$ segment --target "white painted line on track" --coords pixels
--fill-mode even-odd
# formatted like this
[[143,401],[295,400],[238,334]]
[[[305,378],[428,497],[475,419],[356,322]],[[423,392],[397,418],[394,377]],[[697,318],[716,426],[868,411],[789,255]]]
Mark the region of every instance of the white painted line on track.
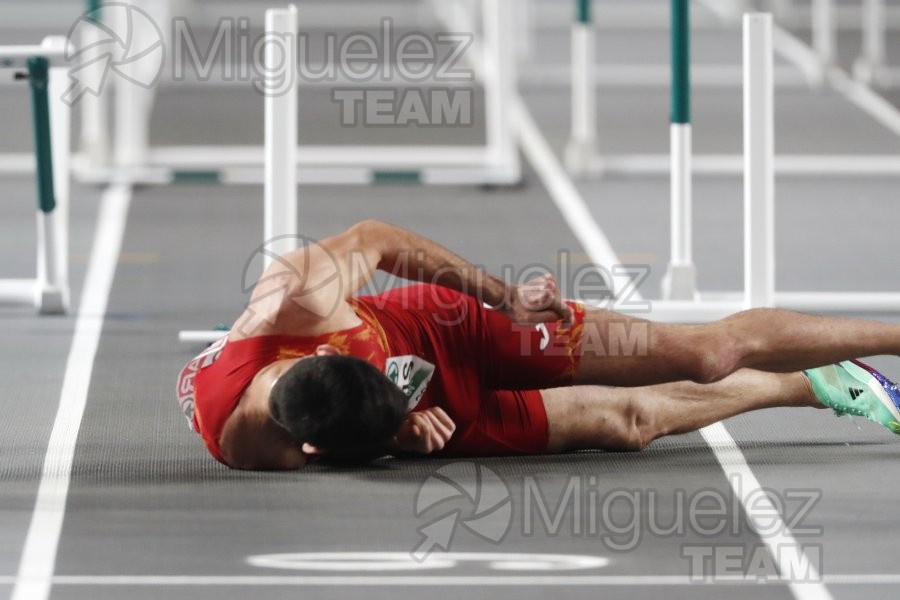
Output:
[[[760,580],[773,585],[816,585],[812,583],[795,583],[775,577],[759,580],[754,576],[719,576],[713,579],[692,579],[686,575],[617,575],[571,576],[560,575],[532,576],[508,575],[406,576],[300,575],[296,576],[240,575],[61,575],[47,579],[47,585],[69,586],[314,586],[361,587],[365,586],[400,587],[478,586],[507,587],[544,587],[658,586],[727,586],[760,585]],[[841,574],[827,575],[823,579],[828,585],[900,585],[900,574]],[[0,577],[0,585],[10,584],[17,580],[15,576]]]
[[518,129],[522,151],[537,173],[566,222],[593,262],[610,270],[614,295],[618,297],[625,291],[629,293],[628,302],[640,302],[642,297],[639,291],[635,289],[628,274],[616,272],[616,268],[622,264],[608,239],[594,218],[579,192],[538,127],[521,97],[516,97],[513,102],[514,120]]
[[800,600],[830,600],[832,596],[825,586],[815,565],[811,564],[796,540],[767,495],[760,492],[762,487],[750,468],[740,449],[723,424],[719,422],[701,429],[700,433],[710,447],[746,512],[750,526],[756,530],[754,522],[754,515],[765,515],[772,527],[773,533],[759,534],[760,539],[765,543],[783,576],[791,573],[800,565],[804,565],[803,569],[808,578],[801,582],[790,581],[788,584],[794,597]]
[[76,442],[86,403],[95,358],[104,322],[105,313],[123,237],[131,195],[130,186],[113,186],[103,193],[94,242],[65,371],[58,409],[47,447],[33,514],[25,541],[17,575],[13,580],[12,600],[46,600],[50,594],[59,540],[63,524]]
[[[828,600],[832,598],[815,569],[767,497],[759,493],[761,487],[736,443],[721,422],[699,430],[712,450],[753,525],[752,515],[758,511],[765,511],[766,517],[772,520],[777,535],[760,535],[779,567],[781,574],[788,573],[798,565],[804,565],[810,575],[809,582],[788,582],[791,592],[797,600]],[[522,151],[531,163],[579,241],[594,261],[604,265],[619,264],[616,254],[604,233],[591,214],[578,190],[556,157],[521,98],[516,98],[513,107],[519,132]],[[622,281],[614,280],[615,290],[621,290]],[[753,507],[748,503],[754,499]]]

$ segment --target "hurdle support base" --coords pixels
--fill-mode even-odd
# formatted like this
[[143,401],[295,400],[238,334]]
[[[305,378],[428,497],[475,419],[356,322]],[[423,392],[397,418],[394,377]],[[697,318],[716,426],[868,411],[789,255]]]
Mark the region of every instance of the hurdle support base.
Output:
[[33,306],[39,315],[57,315],[66,314],[68,307],[68,298],[65,290],[44,284],[36,279],[2,279],[0,283],[0,305],[11,306]]
[[43,315],[62,315],[67,313],[68,307],[67,295],[64,291],[58,288],[48,287],[37,291],[37,297],[36,301],[38,314]]
[[667,300],[691,301],[697,299],[696,272],[696,267],[692,264],[677,264],[671,263],[668,267],[667,271],[663,278],[662,283],[663,297]]
[[596,144],[591,141],[583,141],[574,139],[570,139],[564,151],[564,163],[568,172],[573,175],[581,177],[590,174],[595,169],[594,164],[595,158],[598,154],[598,150]]

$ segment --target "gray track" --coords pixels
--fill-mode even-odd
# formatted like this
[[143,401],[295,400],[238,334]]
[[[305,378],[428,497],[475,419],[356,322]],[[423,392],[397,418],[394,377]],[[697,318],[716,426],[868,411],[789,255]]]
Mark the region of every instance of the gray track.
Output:
[[[253,598],[474,597],[496,598],[595,597],[687,598],[758,597],[761,589],[752,585],[652,585],[648,576],[687,576],[685,549],[698,544],[752,552],[762,541],[746,524],[744,511],[729,503],[725,513],[736,529],[710,537],[690,528],[680,535],[656,535],[645,522],[671,523],[680,497],[708,490],[731,500],[729,483],[699,433],[661,440],[637,456],[601,453],[475,461],[500,476],[502,483],[486,483],[483,492],[510,493],[512,527],[502,543],[493,544],[460,527],[452,544],[453,552],[581,554],[609,558],[609,566],[570,575],[630,576],[616,585],[487,585],[483,580],[458,587],[434,579],[420,588],[381,579],[362,585],[350,578],[381,573],[274,570],[247,565],[250,555],[321,551],[409,552],[419,541],[418,529],[440,514],[438,508],[416,517],[416,492],[439,467],[449,466],[451,477],[465,471],[456,461],[384,460],[370,468],[336,470],[318,467],[290,474],[241,473],[224,468],[210,458],[177,411],[173,396],[174,372],[198,350],[177,345],[176,331],[231,321],[246,300],[240,273],[260,242],[262,188],[257,186],[176,185],[136,189],[80,432],[55,573],[59,576],[161,576],[157,584],[59,581],[52,598]],[[800,541],[822,548],[825,576],[893,574],[900,446],[894,436],[867,422],[857,428],[822,411],[780,409],[730,419],[726,424],[761,483],[784,497],[797,490],[812,490],[821,498],[801,524],[822,530]],[[522,188],[487,191],[464,187],[302,187],[300,214],[303,233],[318,238],[370,217],[391,221],[427,235],[496,272],[506,265],[553,264],[560,250],[571,250],[576,265],[588,259],[531,170]],[[896,179],[786,178],[778,182],[778,284],[783,289],[900,289],[895,250]],[[31,516],[75,318],[37,318],[25,310],[3,309],[0,354],[0,454],[0,595],[11,589]],[[578,184],[593,213],[626,262],[644,262],[652,268],[645,294],[655,298],[668,251],[666,179],[619,177]],[[793,152],[897,153],[900,142],[834,94],[795,90],[778,92],[778,150]],[[220,89],[179,94],[173,89],[160,95],[154,142],[253,143],[261,137],[261,103],[256,95]],[[702,288],[734,290],[741,286],[741,182],[734,177],[696,180],[696,253]],[[573,531],[574,513],[566,513],[554,535],[539,525],[527,536],[525,498],[529,481],[541,489],[552,511],[573,475],[585,486],[582,508],[619,490],[638,494],[641,540],[627,551],[614,551],[606,534]],[[636,91],[604,90],[600,117],[604,148],[617,152],[666,152],[665,89]],[[3,218],[0,228],[4,275],[25,276],[32,270],[32,188],[27,178],[4,178]],[[696,91],[696,144],[699,151],[718,152],[740,150],[739,92]],[[77,301],[93,236],[100,190],[76,185],[73,210],[73,296]],[[567,132],[568,99],[564,91],[528,88],[524,97],[552,145],[561,149]],[[27,119],[22,97],[0,88],[6,135],[0,142],[3,150],[27,150]],[[337,118],[326,98],[318,99],[300,125],[313,142],[350,140],[348,130],[328,126]],[[174,582],[170,576],[244,576],[341,576],[345,581],[285,581],[239,586],[224,578],[205,586]],[[699,61],[735,60],[734,35],[713,32],[695,43]],[[834,598],[897,597],[897,586],[829,581]],[[422,571],[427,576],[534,576],[543,572],[501,572],[466,563],[448,571]],[[372,140],[435,139],[434,131],[367,133]],[[563,37],[548,31],[541,60],[565,55]],[[895,377],[900,375],[898,359],[879,357],[873,362]],[[788,587],[774,582],[764,590],[772,598],[791,598]],[[455,142],[482,136],[477,127],[450,135]],[[612,514],[617,523],[626,523],[631,515],[620,503]],[[641,44],[647,60],[662,60],[654,45]],[[800,505],[794,499],[785,506],[786,515],[795,515]]]

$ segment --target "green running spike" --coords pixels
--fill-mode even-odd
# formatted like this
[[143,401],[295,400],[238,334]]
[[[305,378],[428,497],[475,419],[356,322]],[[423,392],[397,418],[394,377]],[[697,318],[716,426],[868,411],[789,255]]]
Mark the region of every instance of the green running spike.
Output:
[[825,405],[833,409],[837,416],[856,415],[880,424],[895,433],[900,434],[900,391],[895,384],[871,367],[859,361],[854,360],[803,371],[811,383],[817,399]]

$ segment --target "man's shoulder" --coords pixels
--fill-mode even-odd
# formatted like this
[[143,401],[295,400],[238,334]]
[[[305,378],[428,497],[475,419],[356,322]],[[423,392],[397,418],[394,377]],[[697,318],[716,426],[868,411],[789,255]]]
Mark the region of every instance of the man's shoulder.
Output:
[[250,305],[234,323],[228,335],[229,342],[234,342],[273,336],[314,337],[337,330],[350,328],[358,324],[358,318],[351,304],[344,300],[327,311],[313,311],[286,309],[267,312],[258,312]]

